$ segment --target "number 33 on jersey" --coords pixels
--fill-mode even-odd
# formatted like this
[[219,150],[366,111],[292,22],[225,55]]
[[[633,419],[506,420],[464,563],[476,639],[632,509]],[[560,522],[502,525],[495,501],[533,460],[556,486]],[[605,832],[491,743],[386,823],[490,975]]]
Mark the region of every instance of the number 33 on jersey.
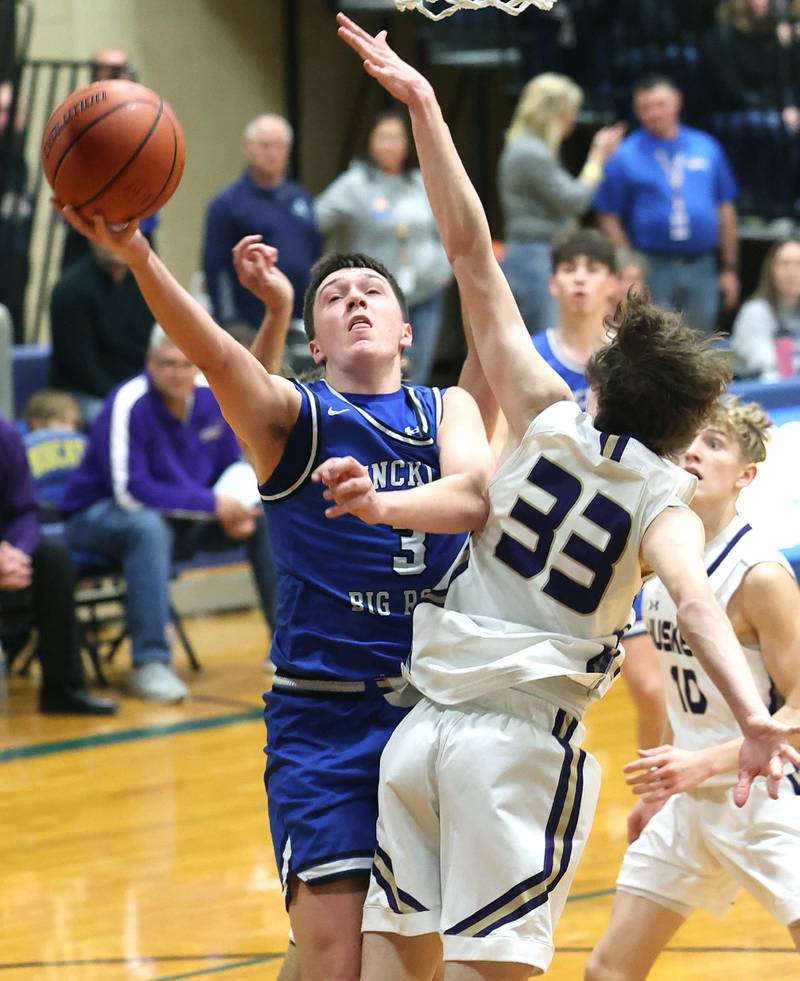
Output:
[[531,424],[519,446],[500,467],[490,485],[490,515],[485,530],[471,539],[468,560],[456,564],[440,590],[416,610],[411,679],[430,698],[448,704],[500,688],[536,681],[538,690],[552,681],[555,702],[582,714],[589,702],[602,695],[618,672],[621,660],[620,637],[630,621],[632,600],[641,586],[640,540],[652,520],[668,506],[686,506],[694,491],[696,478],[655,455],[632,435],[613,435],[596,430],[591,418],[574,403],[564,401],[548,407]]

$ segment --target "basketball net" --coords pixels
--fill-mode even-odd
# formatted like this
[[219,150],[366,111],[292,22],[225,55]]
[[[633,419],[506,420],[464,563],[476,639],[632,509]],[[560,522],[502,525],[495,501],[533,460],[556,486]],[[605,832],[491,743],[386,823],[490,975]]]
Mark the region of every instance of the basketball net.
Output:
[[519,14],[530,6],[546,11],[551,10],[557,0],[395,0],[396,8],[401,11],[407,11],[416,10],[432,20],[440,20],[449,16],[461,9],[472,10],[493,7],[515,16]]

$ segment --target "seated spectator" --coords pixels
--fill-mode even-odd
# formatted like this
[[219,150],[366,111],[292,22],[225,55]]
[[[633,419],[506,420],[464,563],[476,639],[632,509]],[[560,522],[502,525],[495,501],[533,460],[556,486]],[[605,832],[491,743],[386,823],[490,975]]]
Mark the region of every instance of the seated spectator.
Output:
[[169,583],[172,558],[187,558],[201,549],[229,547],[233,541],[245,541],[266,619],[273,626],[274,572],[272,554],[262,509],[214,488],[216,480],[242,456],[234,434],[223,418],[215,398],[196,368],[156,325],[147,354],[147,371],[120,385],[106,401],[92,429],[87,453],[68,484],[63,508],[67,516],[67,537],[72,550],[103,558],[121,567],[127,584],[125,607],[132,648],[133,669],[128,682],[132,693],[146,700],[177,703],[188,695],[188,689],[172,669],[166,630],[169,619]]
[[[9,622],[26,624],[28,619],[38,632],[36,652],[41,665],[42,683],[39,695],[39,708],[42,713],[108,715],[118,710],[115,702],[94,697],[88,690],[80,653],[79,632],[74,606],[74,575],[68,551],[64,543],[56,539],[40,538],[36,500],[21,438],[7,421],[0,419],[0,629]],[[19,648],[19,637],[24,642],[28,630],[17,626],[11,643],[5,629],[0,630],[11,652]]]
[[617,288],[611,297],[609,311],[612,315],[618,304],[626,302],[630,288],[634,288],[638,291],[647,287],[649,272],[649,265],[645,256],[636,250],[625,247],[618,247],[616,252],[617,282]]
[[722,0],[717,11],[718,23],[708,37],[705,58],[714,110],[710,122],[732,158],[742,185],[742,206],[765,216],[782,214],[793,206],[798,195],[798,133],[800,122],[796,81],[800,65],[797,45],[782,43],[776,12],[770,0]]
[[552,272],[549,289],[557,304],[558,316],[555,325],[533,336],[533,344],[542,356],[567,383],[581,408],[585,409],[588,393],[584,367],[590,357],[609,340],[604,321],[609,309],[610,298],[617,290],[615,249],[609,240],[594,230],[579,229],[555,239],[552,249]]
[[80,431],[82,420],[80,409],[75,399],[68,393],[44,388],[30,397],[22,414],[28,431],[22,434],[40,510],[40,517],[43,522],[59,521],[68,479],[83,458],[88,440],[86,435]]
[[92,245],[91,250],[62,273],[53,290],[50,305],[52,348],[50,383],[53,388],[69,391],[74,395],[87,422],[91,423],[100,411],[104,399],[118,383],[143,369],[153,318],[128,267],[115,255],[100,246]]
[[302,300],[309,278],[309,269],[321,253],[321,240],[314,218],[313,200],[306,189],[288,178],[286,174],[293,137],[289,123],[280,115],[264,114],[250,121],[244,130],[243,148],[248,167],[235,182],[223,188],[210,202],[206,217],[202,263],[212,314],[223,327],[238,320],[258,329],[265,312],[263,303],[238,284],[232,261],[232,249],[245,235],[258,234],[278,250],[280,267],[292,283],[295,297],[288,352],[293,356],[296,348],[302,360],[307,350],[302,322]]
[[[769,381],[788,375],[800,373],[800,237],[775,243],[769,250],[762,265],[759,284],[756,293],[742,305],[733,326],[731,344],[738,363],[737,374]],[[786,345],[787,354],[785,360],[781,355],[782,345]]]
[[440,240],[419,169],[415,164],[406,116],[392,108],[380,113],[371,120],[359,158],[316,199],[315,206],[319,229],[331,237],[338,251],[370,255],[382,262],[395,276],[408,301],[408,312],[413,334],[413,343],[407,354],[410,364],[408,379],[415,384],[427,384],[434,363],[443,314],[444,289],[452,279],[450,267]]
[[14,89],[10,81],[0,81],[0,302],[8,308],[13,326],[15,343],[20,344],[25,341],[25,295],[29,272],[29,249],[33,206],[28,184],[28,169],[24,153],[27,122],[17,108],[13,122],[11,116],[14,99]]
[[584,93],[569,78],[546,72],[530,80],[523,90],[512,119],[498,166],[498,186],[504,218],[505,254],[502,265],[528,330],[533,334],[552,326],[557,313],[549,291],[551,241],[555,235],[569,231],[578,216],[588,209],[594,191],[603,177],[605,162],[618,146],[624,130],[619,124],[601,129],[594,136],[584,166],[576,179],[558,162],[562,141],[574,128]]

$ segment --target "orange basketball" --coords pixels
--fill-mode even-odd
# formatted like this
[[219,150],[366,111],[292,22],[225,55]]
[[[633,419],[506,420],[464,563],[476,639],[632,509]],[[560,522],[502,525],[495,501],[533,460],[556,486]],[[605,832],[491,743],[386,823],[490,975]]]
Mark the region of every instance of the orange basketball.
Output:
[[41,156],[46,178],[58,198],[88,217],[98,211],[108,224],[120,224],[152,214],[164,205],[174,193],[182,176],[185,159],[184,137],[180,125],[169,106],[154,91],[134,82],[119,79],[95,82],[75,91],[57,107],[46,124],[41,146]]

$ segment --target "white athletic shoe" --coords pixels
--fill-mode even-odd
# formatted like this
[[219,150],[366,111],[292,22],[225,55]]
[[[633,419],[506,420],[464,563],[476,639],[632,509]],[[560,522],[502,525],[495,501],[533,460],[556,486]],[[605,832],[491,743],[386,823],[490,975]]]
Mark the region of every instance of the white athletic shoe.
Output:
[[128,679],[128,688],[131,694],[144,700],[165,703],[179,703],[189,696],[189,690],[169,665],[159,662],[148,662],[132,669]]

